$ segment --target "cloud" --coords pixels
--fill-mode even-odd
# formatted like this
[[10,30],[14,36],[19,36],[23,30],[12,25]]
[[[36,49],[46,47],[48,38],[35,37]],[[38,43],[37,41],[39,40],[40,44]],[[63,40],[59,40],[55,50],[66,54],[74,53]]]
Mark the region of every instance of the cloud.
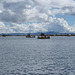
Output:
[[[48,1],[44,0],[1,0],[0,7],[1,5],[1,9],[3,8],[5,10],[1,10],[0,10],[1,11],[3,12],[1,13],[0,14],[0,18],[1,16],[0,20],[3,21],[4,21],[8,22],[6,21],[11,22],[32,22],[33,20],[33,22],[37,21],[38,23],[39,19],[41,21],[47,21],[48,20],[48,16],[50,15],[61,14],[59,13],[63,14],[62,13],[66,14],[75,15],[74,12],[75,14],[74,8],[75,10],[75,6],[73,5],[75,5],[75,1],[71,0],[60,0],[62,1],[58,0],[46,0]],[[16,21],[13,20],[14,18],[15,20]],[[8,15],[9,13],[9,17]]]
[[8,25],[7,26],[5,25],[1,22],[0,23],[1,27],[0,25],[0,33],[2,30],[5,34],[5,32],[10,33],[14,33],[12,32],[16,33],[14,32],[19,33],[29,33],[42,32],[47,32],[52,31],[65,33],[63,32],[67,33],[65,32],[75,32],[75,27],[74,29],[75,26],[69,26],[67,22],[68,21],[66,21],[62,18],[57,18],[49,17],[49,21],[48,22],[34,23],[20,23],[22,24],[18,23],[19,24],[15,23],[11,23]]
[[[46,31],[50,31],[50,30],[62,32],[70,32],[68,31],[72,32],[70,31],[74,32],[75,30],[73,27],[69,27],[68,23],[62,18],[56,18],[55,15],[58,14],[64,14],[73,15],[74,17],[75,13],[75,1],[73,0],[0,0],[0,20],[2,23],[5,22],[11,23],[12,24],[5,26],[7,25],[3,26],[2,30],[3,29],[4,31],[2,32],[33,32]],[[32,22],[32,24],[27,24],[25,23],[29,23]],[[37,23],[34,23],[35,22]]]
[[62,11],[64,11],[64,14],[73,15],[75,15],[75,5],[74,7],[72,6],[66,6],[62,8]]
[[46,0],[48,1],[44,0],[1,0],[0,6],[4,9],[2,12],[1,14],[0,12],[0,18],[1,16],[0,20],[6,22],[4,21],[8,22],[6,21],[11,22],[30,22],[34,21],[32,22],[38,21],[36,22],[43,21],[47,21],[48,20],[48,16],[51,15],[59,14],[62,13],[66,14],[75,15],[74,12],[75,14],[74,8],[75,10],[75,6],[73,5],[75,5],[75,1],[71,0],[60,0],[62,1],[58,0]]

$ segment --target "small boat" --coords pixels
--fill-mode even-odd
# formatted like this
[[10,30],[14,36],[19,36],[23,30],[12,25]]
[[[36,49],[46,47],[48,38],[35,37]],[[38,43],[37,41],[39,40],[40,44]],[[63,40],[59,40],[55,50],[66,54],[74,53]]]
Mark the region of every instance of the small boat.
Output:
[[2,35],[2,37],[6,37],[6,35]]
[[46,35],[42,33],[40,34],[42,35],[38,36],[38,39],[50,39],[50,36],[48,35]]
[[33,35],[28,34],[27,36],[26,34],[26,38],[35,38],[35,36]]

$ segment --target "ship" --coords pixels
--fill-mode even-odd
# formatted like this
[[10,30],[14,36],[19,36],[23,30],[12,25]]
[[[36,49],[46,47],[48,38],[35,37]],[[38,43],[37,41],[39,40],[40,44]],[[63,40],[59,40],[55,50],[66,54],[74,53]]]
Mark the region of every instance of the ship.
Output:
[[33,35],[28,34],[27,36],[26,34],[26,38],[35,38],[35,36]]
[[38,36],[38,39],[50,39],[50,36],[48,35],[46,35],[42,33]]

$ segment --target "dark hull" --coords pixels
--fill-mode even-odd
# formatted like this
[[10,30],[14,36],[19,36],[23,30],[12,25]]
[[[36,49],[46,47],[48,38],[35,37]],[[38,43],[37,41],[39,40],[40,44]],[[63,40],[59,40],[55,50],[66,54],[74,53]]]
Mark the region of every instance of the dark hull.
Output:
[[35,38],[35,35],[34,37],[30,37],[26,36],[26,38]]
[[38,37],[38,39],[50,39],[50,37]]

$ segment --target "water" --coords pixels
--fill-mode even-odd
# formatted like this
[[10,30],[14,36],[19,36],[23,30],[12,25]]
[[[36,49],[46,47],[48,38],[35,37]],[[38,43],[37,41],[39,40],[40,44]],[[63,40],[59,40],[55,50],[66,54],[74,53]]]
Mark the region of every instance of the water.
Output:
[[55,36],[51,37],[51,39],[47,39],[43,40],[45,39],[30,38],[26,38],[23,36],[15,36],[11,37],[0,37],[0,75],[75,75],[75,38],[74,36],[70,37],[62,36],[64,37],[58,36],[57,37]]

